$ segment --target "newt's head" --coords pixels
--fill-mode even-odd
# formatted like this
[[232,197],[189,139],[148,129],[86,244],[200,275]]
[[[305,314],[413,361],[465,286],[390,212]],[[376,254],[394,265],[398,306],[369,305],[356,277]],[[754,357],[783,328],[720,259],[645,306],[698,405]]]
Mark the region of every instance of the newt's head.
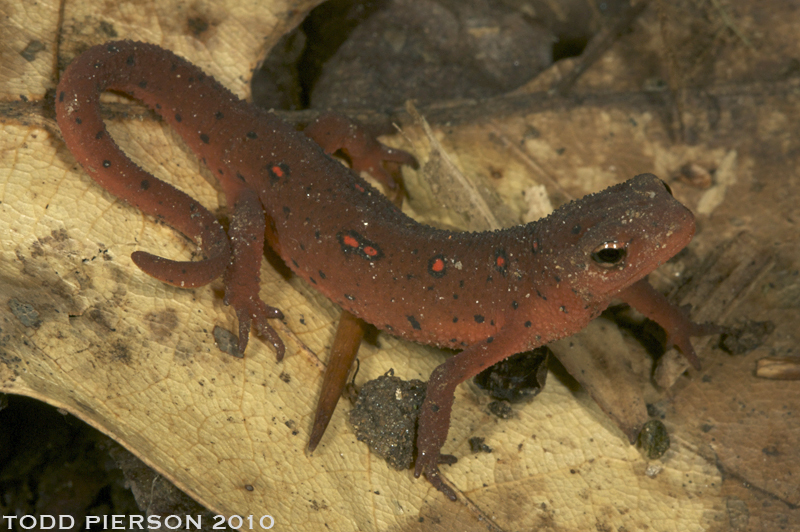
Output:
[[652,174],[641,174],[629,180],[561,207],[548,217],[542,237],[548,242],[552,259],[563,270],[559,276],[582,299],[595,302],[613,297],[616,293],[641,279],[677,253],[689,243],[695,231],[694,215],[673,197],[667,185]]

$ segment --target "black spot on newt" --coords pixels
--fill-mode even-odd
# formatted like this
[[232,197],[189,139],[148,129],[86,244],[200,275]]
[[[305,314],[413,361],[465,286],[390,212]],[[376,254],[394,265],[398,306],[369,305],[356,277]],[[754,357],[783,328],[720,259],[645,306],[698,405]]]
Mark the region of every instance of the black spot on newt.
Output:
[[532,322],[530,321],[526,321],[524,324],[524,325],[526,328],[530,328],[532,324]]
[[63,91],[61,91],[59,95],[59,102],[63,102],[65,97],[65,92]]
[[81,123],[82,125],[82,121],[81,118],[77,117],[76,116],[75,122],[80,125]]
[[489,337],[486,339],[486,343],[492,343],[494,339],[493,337]]
[[454,317],[452,321],[454,322],[452,323],[457,323],[459,321],[458,317]]
[[415,317],[411,315],[407,315],[406,317],[414,330],[421,330],[421,326],[419,322],[415,319]]
[[206,144],[209,144],[210,140],[208,135],[204,133],[201,133],[200,136],[201,141]]
[[384,255],[379,246],[375,243],[368,240],[355,231],[351,230],[350,231],[337,233],[337,235],[342,251],[347,254],[355,254],[360,257],[370,261],[376,261],[382,258]]
[[178,113],[176,113],[174,119],[175,117],[175,121],[179,123],[182,122],[182,116]]
[[580,224],[578,224],[574,226],[571,231],[572,234],[576,235],[580,233],[582,228]]
[[516,301],[512,301],[512,307],[515,311],[518,307],[518,302]]
[[139,88],[146,89],[147,85],[147,81],[145,80],[143,80],[138,83]]
[[485,321],[485,317],[481,315],[475,315],[474,318],[475,322],[479,324],[484,322]]
[[317,284],[316,280],[312,277],[309,277],[309,280],[311,283],[316,285]]
[[344,294],[344,297],[349,300],[351,301],[355,301],[356,298],[352,295],[348,294]]
[[258,137],[257,133],[250,131],[246,133],[246,137],[249,139],[253,140],[258,138]]
[[536,293],[538,297],[545,301],[547,301],[547,297],[541,292],[537,289],[536,288]]
[[104,168],[108,168],[111,166],[111,162],[108,160],[103,160],[102,165]]
[[132,54],[127,57],[126,62],[127,65],[131,66],[135,65],[135,58]]
[[215,114],[215,118],[218,120],[222,120],[224,118],[224,114],[220,111],[217,111]]
[[326,274],[321,270],[318,271],[318,273],[322,280],[326,279]]
[[236,174],[237,178],[244,182],[246,181],[245,177],[239,172],[237,170]]
[[428,263],[428,272],[434,277],[439,278],[443,277],[446,273],[446,264],[445,259],[443,255],[439,254],[431,258]]
[[104,131],[100,130],[95,136],[95,139],[98,140],[102,139],[104,135]]
[[288,218],[291,213],[291,211],[290,207],[286,206],[283,206],[282,210],[285,216],[286,217]]
[[453,294],[453,299],[456,300],[459,298],[458,294]]

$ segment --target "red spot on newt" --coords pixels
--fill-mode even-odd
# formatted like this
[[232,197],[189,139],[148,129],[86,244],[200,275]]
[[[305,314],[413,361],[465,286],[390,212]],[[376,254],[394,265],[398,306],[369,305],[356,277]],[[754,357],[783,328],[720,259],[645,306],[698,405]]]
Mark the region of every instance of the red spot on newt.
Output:
[[495,250],[495,269],[500,272],[505,276],[507,272],[507,263],[506,252],[503,248]]
[[278,163],[272,163],[267,166],[267,172],[269,176],[271,184],[277,184],[282,178],[286,182],[288,181],[289,173],[289,165],[285,163],[282,162]]
[[355,238],[352,236],[348,234],[349,235],[344,235],[343,239],[343,243],[347,246],[354,248],[358,248],[359,246],[359,241]]
[[383,257],[383,253],[377,244],[365,238],[355,231],[352,230],[345,233],[339,233],[337,236],[341,245],[341,250],[346,254],[355,254],[370,261],[377,261]]
[[438,278],[443,277],[446,273],[446,263],[445,259],[443,255],[436,255],[429,260],[428,265],[428,272],[434,277]]

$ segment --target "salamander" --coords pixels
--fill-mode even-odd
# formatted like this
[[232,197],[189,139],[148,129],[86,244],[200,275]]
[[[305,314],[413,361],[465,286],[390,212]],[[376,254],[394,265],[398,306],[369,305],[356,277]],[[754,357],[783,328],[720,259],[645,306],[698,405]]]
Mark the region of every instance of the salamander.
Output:
[[[455,491],[440,477],[439,462],[453,460],[440,452],[448,431],[455,386],[500,360],[577,332],[618,297],[659,322],[668,331],[668,344],[676,346],[693,366],[700,367],[689,337],[710,332],[692,321],[647,284],[646,275],[688,245],[695,231],[693,214],[673,197],[666,184],[651,174],[644,174],[563,206],[541,221],[497,231],[472,233],[443,230],[417,223],[308,137],[270,113],[246,103],[191,63],[155,45],[121,40],[90,48],[65,69],[56,92],[57,120],[66,145],[91,178],[116,197],[166,223],[196,243],[205,257],[196,262],[177,262],[138,250],[130,257],[145,273],[174,286],[194,289],[223,275],[225,289],[224,302],[235,309],[239,324],[239,350],[245,351],[251,328],[274,345],[280,361],[284,345],[267,320],[283,318],[281,312],[259,298],[259,275],[265,238],[294,272],[345,310],[387,332],[417,342],[461,350],[433,371],[420,415],[415,476],[422,474],[437,488],[455,501]],[[211,213],[187,195],[138,167],[117,147],[101,119],[99,97],[104,90],[117,90],[139,99],[162,116],[218,178],[229,205],[230,227],[227,233]],[[380,161],[409,162],[408,154],[380,146],[355,157],[357,166],[380,171]],[[315,137],[324,137],[331,129],[320,123]]]

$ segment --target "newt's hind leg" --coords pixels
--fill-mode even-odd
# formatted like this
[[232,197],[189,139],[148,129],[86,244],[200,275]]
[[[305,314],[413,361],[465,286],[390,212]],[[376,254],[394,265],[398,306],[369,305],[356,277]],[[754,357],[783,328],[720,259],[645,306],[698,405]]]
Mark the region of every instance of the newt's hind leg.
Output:
[[331,113],[325,113],[304,129],[304,133],[322,147],[329,155],[341,149],[351,160],[353,170],[358,173],[365,171],[391,190],[402,189],[402,180],[399,176],[399,168],[402,164],[417,167],[417,161],[412,155],[404,151],[387,147],[379,142],[361,126],[343,116]]
[[284,319],[281,311],[264,303],[259,297],[260,279],[260,269],[263,252],[266,226],[263,208],[255,192],[250,189],[243,188],[234,195],[227,196],[235,198],[229,233],[233,255],[224,277],[225,289],[224,304],[233,306],[239,322],[239,352],[244,353],[248,343],[251,324],[255,325],[258,335],[272,343],[275,348],[278,362],[284,357],[285,347],[277,332],[268,324],[268,319]]

